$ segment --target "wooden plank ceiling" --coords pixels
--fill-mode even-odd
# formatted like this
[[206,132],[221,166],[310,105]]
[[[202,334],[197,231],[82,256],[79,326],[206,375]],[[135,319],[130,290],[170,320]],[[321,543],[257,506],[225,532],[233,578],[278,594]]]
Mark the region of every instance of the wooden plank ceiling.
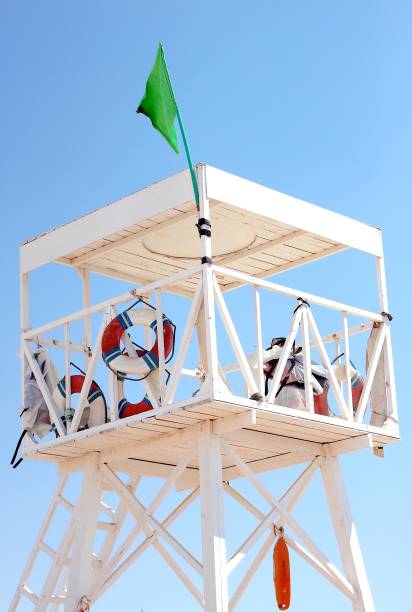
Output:
[[[95,272],[123,279],[138,284],[143,284],[166,277],[199,264],[200,244],[196,228],[197,213],[192,204],[188,203],[147,219],[72,252],[58,261],[66,264],[83,267]],[[257,214],[251,213],[221,202],[211,201],[212,242],[214,263],[260,277],[267,277],[343,250],[344,246],[320,236],[298,230],[292,226],[276,222]],[[196,287],[196,278],[181,281],[173,287],[175,291],[190,295]],[[220,276],[219,281],[223,289],[235,286],[231,278]]]

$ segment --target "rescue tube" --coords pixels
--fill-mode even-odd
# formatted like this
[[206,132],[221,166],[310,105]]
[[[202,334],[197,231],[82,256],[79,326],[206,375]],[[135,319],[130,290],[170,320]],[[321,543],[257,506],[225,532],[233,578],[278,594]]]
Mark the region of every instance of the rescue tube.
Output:
[[290,568],[288,548],[284,538],[280,537],[274,548],[273,555],[273,575],[277,605],[280,610],[284,610],[288,609],[290,605],[291,595]]
[[[81,429],[87,426],[89,428],[104,424],[107,420],[107,409],[105,399],[102,391],[96,382],[92,381],[87,398],[88,405],[84,409],[80,424]],[[64,376],[59,382],[55,388],[52,395],[55,402],[58,414],[63,418],[65,414],[66,396],[66,381]],[[82,387],[85,377],[84,375],[78,374],[70,376],[71,395],[76,394],[81,392]]]
[[[106,328],[103,334],[101,345],[102,349],[102,356],[105,363],[109,368],[119,373],[132,374],[141,376],[145,376],[155,369],[159,367],[159,360],[157,330],[157,319],[154,318],[155,312],[152,308],[133,308],[120,314],[111,321]],[[156,337],[153,347],[148,351],[138,349],[138,358],[133,358],[123,352],[120,346],[121,337],[129,327],[141,324],[149,327],[156,333]],[[174,342],[174,326],[170,320],[163,314],[163,326],[164,346],[165,360],[169,358],[173,350]]]
[[313,394],[314,406],[314,410],[315,414],[318,414],[324,416],[332,416],[333,414],[329,406],[327,398],[329,389],[329,384],[330,383],[326,382],[322,393],[318,395]]

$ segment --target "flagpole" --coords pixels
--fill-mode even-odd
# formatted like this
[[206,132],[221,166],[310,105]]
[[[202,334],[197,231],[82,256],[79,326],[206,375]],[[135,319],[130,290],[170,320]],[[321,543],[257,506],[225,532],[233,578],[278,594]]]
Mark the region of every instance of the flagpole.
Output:
[[196,205],[199,210],[199,198],[198,187],[195,173],[188,144],[179,108],[176,103],[176,111],[178,122],[182,137],[189,167],[192,181],[195,198]]
[[164,52],[163,45],[159,45],[161,46],[163,60],[170,89],[176,108],[176,114],[182,138],[189,167],[192,182],[196,205],[196,206],[199,211],[199,195],[197,182],[189,147],[184,128],[183,122],[178,105],[176,99],[171,81],[170,76],[165,57]]

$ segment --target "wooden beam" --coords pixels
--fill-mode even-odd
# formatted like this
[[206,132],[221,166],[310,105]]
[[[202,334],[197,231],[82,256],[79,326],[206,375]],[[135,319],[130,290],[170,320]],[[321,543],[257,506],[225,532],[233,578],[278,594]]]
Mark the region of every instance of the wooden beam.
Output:
[[288,287],[262,279],[259,275],[252,275],[219,266],[214,264],[212,267],[215,273],[221,275],[235,278],[245,283],[258,286],[280,294],[298,299],[302,298],[310,303],[336,310],[374,321],[381,322],[385,321],[383,316],[379,314],[342,303],[329,299]]
[[[265,271],[254,275],[256,278],[265,279],[281,273],[324,258],[348,249],[348,247],[342,245],[338,245],[298,259],[282,265],[272,267]],[[244,282],[234,282],[222,286],[222,291],[225,292],[232,290],[244,285]],[[219,266],[220,262],[218,262]]]
[[216,258],[216,262],[220,265],[225,266],[236,261],[243,259],[257,253],[265,251],[274,247],[282,245],[301,237],[307,234],[307,232],[303,230],[296,230],[298,231],[293,231],[271,240],[268,240],[253,247],[242,249],[230,255]]
[[188,219],[196,219],[198,215],[196,208],[185,213],[178,214],[171,218],[150,227],[138,231],[133,234],[83,254],[70,260],[72,265],[80,265],[93,259],[116,249],[122,248],[134,241],[144,238],[152,234],[174,226],[179,223]]

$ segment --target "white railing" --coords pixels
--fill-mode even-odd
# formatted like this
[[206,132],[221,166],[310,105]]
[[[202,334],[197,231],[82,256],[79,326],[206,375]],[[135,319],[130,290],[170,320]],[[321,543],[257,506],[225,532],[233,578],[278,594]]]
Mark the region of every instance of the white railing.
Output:
[[[22,335],[22,346],[26,360],[30,365],[48,408],[51,421],[61,436],[78,431],[79,426],[98,364],[101,358],[101,342],[103,333],[109,321],[117,315],[116,307],[123,304],[128,305],[137,298],[155,296],[155,316],[157,320],[160,386],[157,395],[147,380],[141,382],[154,410],[173,408],[178,387],[183,377],[197,378],[201,387],[198,398],[231,397],[232,401],[237,401],[225,378],[225,374],[238,371],[243,379],[245,391],[243,399],[256,398],[268,404],[274,404],[288,359],[299,334],[304,376],[304,400],[307,413],[315,413],[311,371],[312,363],[311,350],[316,349],[327,372],[330,389],[340,417],[354,423],[363,423],[373,387],[376,373],[384,365],[386,398],[385,415],[397,421],[395,390],[388,320],[383,315],[307,293],[219,266],[195,267],[167,278],[130,291],[51,322],[26,331]],[[71,375],[71,352],[85,354],[86,369],[84,381],[76,403],[73,419],[66,423],[59,415],[52,395],[32,354],[32,342],[64,350],[64,361],[67,410],[71,407],[70,379]],[[266,396],[264,388],[263,366],[264,362],[261,305],[262,291],[282,295],[296,300],[292,306],[290,327]],[[172,365],[168,366],[170,376],[167,382],[163,335],[163,317],[162,293],[178,281],[195,277],[199,280]],[[257,366],[253,369],[239,336],[218,281],[221,276],[234,279],[252,288],[254,300],[254,328]],[[375,340],[369,356],[369,362],[357,410],[354,415],[351,388],[351,355],[350,338],[358,333],[369,332],[375,327]],[[236,357],[236,363],[220,367],[214,317],[204,316],[206,300],[208,314],[212,303],[219,314]],[[322,336],[311,309],[311,304],[341,312],[342,329]],[[71,341],[71,324],[82,320],[86,329],[91,329],[91,315],[101,316],[99,331],[91,347],[86,341],[77,343]],[[116,374],[108,368],[109,420],[118,420],[119,393]],[[206,354],[205,363],[196,364],[190,369],[184,367],[190,343],[196,328],[199,334],[199,354]],[[333,342],[336,356],[343,352],[344,377],[338,378],[326,348]],[[122,338],[125,349],[131,357],[136,353],[129,335],[125,333]],[[49,338],[44,334],[63,328],[64,340]],[[359,325],[349,328],[348,315],[363,319]],[[224,385],[225,391],[215,382],[216,375]]]
[[[221,290],[215,278],[214,289],[217,306],[238,362],[222,367],[224,373],[239,371],[243,377],[247,397],[259,393],[269,404],[274,402],[293,346],[300,329],[303,361],[305,405],[308,412],[314,412],[313,393],[311,387],[311,348],[317,348],[322,364],[327,371],[331,391],[341,417],[352,422],[363,423],[375,382],[384,390],[386,405],[380,405],[381,414],[389,419],[392,424],[397,424],[395,387],[389,323],[387,316],[287,287],[246,274],[217,266],[213,266],[214,274],[231,278],[251,286],[254,292],[254,310],[256,333],[256,342],[257,376],[254,377],[248,358],[242,347]],[[297,299],[297,307],[293,312],[289,330],[272,379],[268,395],[264,398],[261,306],[261,293],[262,289],[271,292]],[[352,402],[352,378],[350,336],[375,329],[374,338],[370,344],[368,354],[368,365],[358,406],[355,411]],[[342,329],[330,334],[322,336],[310,307],[312,304],[337,311],[341,314]],[[338,380],[336,371],[328,354],[326,344],[335,343],[335,358],[342,354],[345,375]],[[348,323],[348,315],[364,319],[359,325],[349,328]],[[376,381],[378,365],[385,370],[378,373],[385,379]]]

